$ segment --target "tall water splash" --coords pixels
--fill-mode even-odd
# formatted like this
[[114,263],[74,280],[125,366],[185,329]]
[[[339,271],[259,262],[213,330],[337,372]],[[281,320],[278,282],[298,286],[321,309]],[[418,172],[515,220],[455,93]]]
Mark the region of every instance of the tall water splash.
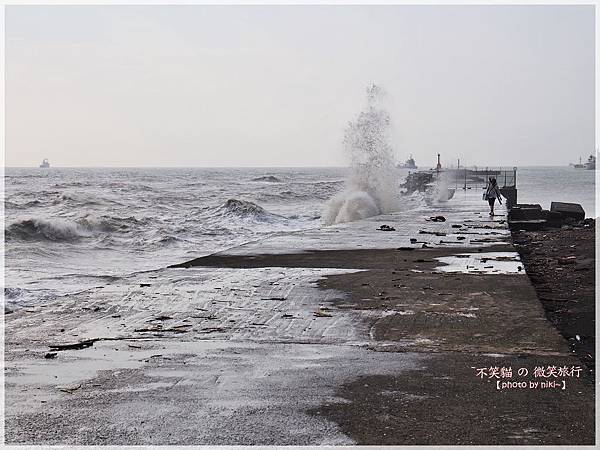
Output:
[[381,107],[384,93],[380,87],[373,84],[367,88],[367,104],[365,109],[351,122],[346,126],[343,143],[345,150],[349,157],[351,173],[347,181],[345,190],[335,196],[328,201],[324,215],[324,220],[326,225],[352,221],[392,211],[397,207],[398,198],[394,174],[394,159],[392,149],[389,143],[390,115]]

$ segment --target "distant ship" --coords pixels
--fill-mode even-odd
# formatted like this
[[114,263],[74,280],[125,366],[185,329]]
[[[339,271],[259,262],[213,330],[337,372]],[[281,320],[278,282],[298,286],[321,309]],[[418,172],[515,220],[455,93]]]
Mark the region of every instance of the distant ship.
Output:
[[50,166],[49,161],[48,163],[48,159],[43,159],[42,163],[38,166],[41,168],[49,168]]
[[596,156],[594,155],[590,155],[586,163],[582,163],[581,160],[581,156],[578,164],[570,164],[573,168],[580,169],[595,170],[596,166]]
[[581,156],[579,159],[579,163],[577,164],[570,163],[570,166],[577,169],[584,169],[585,167],[585,166],[581,161]]
[[596,156],[594,155],[590,155],[587,162],[586,161],[585,168],[588,170],[595,170],[596,168]]
[[415,161],[412,156],[411,154],[409,158],[409,159],[406,160],[404,164],[397,164],[397,168],[410,169],[416,169],[418,168],[416,164],[415,165]]

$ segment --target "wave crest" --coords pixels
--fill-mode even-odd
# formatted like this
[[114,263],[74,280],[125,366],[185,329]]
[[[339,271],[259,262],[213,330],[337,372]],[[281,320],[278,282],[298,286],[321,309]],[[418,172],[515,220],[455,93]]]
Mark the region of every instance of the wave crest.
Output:
[[10,240],[14,239],[23,240],[73,241],[89,235],[83,227],[76,223],[58,219],[45,219],[33,218],[31,219],[26,219],[15,222],[8,226],[5,231],[5,239]]
[[277,177],[272,175],[264,175],[266,176],[262,176],[254,178],[251,180],[253,181],[270,182],[277,183],[282,182],[280,181],[282,180]]
[[285,219],[285,217],[270,213],[260,206],[249,201],[234,199],[228,199],[223,205],[218,208],[219,212],[223,215],[236,217],[258,221],[270,221],[274,220]]
[[39,218],[29,218],[16,221],[9,225],[5,230],[5,239],[10,240],[37,241],[63,241],[68,242],[103,234],[109,234],[115,232],[126,232],[132,229],[147,223],[148,219],[139,220],[132,216],[125,218],[106,216],[97,217],[90,215],[71,221],[58,218],[53,219]]

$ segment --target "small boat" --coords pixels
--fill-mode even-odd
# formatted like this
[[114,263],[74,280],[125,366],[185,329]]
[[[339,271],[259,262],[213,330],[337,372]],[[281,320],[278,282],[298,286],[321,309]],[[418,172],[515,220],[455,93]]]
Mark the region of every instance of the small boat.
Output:
[[570,166],[577,169],[584,169],[585,167],[585,166],[581,161],[581,156],[579,159],[579,163],[577,164],[570,163]]
[[41,168],[49,168],[50,166],[49,161],[48,163],[48,159],[45,158],[39,166]]
[[409,159],[406,160],[404,164],[397,164],[397,168],[408,169],[416,169],[418,168],[411,154],[409,158]]

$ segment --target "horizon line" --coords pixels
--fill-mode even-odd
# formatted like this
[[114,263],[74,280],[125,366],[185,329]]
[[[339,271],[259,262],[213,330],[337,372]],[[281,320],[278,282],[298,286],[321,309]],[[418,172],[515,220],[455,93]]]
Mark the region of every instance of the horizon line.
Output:
[[[132,165],[114,166],[92,165],[83,165],[79,166],[75,165],[57,166],[52,165],[47,168],[39,167],[38,165],[24,166],[12,166],[4,165],[3,169],[53,169],[88,168],[116,169],[133,168],[149,168],[166,169],[170,168],[177,169],[185,168],[194,169],[285,169],[296,168],[300,169],[305,168],[349,168],[352,166],[346,165],[319,165],[313,166],[309,165],[303,166],[298,165],[282,166],[221,166],[217,165],[211,166],[185,166],[167,165],[163,166],[145,165]],[[486,167],[491,168],[536,167],[572,167],[567,163],[565,164],[527,164],[523,165],[507,164],[477,164],[461,165],[460,168],[465,168],[475,167],[482,168]],[[415,169],[405,169],[408,170],[425,170],[430,168],[435,169],[434,165],[419,166]],[[443,166],[442,169],[447,168],[457,169],[455,165]]]

